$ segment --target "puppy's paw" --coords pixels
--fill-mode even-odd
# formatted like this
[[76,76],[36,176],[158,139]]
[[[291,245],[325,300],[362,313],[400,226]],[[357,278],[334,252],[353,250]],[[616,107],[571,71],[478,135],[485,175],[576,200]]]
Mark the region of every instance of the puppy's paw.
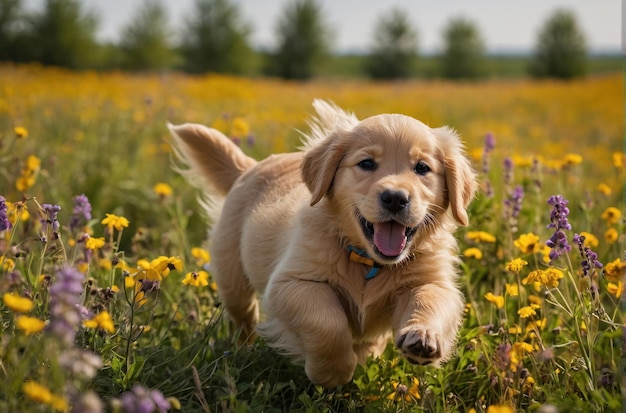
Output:
[[396,346],[400,351],[411,363],[421,365],[438,364],[443,355],[442,353],[443,345],[442,340],[440,335],[422,328],[413,328],[399,334],[396,340]]

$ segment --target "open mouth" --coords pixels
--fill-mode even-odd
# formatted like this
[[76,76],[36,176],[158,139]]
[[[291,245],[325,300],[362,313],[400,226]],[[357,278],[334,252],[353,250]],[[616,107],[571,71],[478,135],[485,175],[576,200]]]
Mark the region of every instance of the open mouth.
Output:
[[388,259],[395,259],[401,255],[405,249],[408,243],[417,231],[418,227],[407,227],[393,220],[377,223],[373,223],[368,221],[359,214],[359,219],[362,230],[365,236],[374,246],[376,253],[382,257]]

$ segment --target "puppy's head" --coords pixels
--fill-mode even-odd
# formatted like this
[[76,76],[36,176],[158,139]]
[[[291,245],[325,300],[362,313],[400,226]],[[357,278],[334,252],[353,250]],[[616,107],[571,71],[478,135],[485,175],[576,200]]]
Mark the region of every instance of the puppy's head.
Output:
[[[302,168],[303,179],[312,194],[312,206],[326,197],[330,208],[337,214],[342,233],[351,243],[366,250],[371,257],[381,264],[394,264],[405,260],[411,253],[415,239],[421,234],[431,232],[454,220],[461,225],[468,225],[466,209],[475,192],[475,177],[457,135],[449,128],[433,129],[410,117],[396,114],[383,114],[341,125],[333,130],[329,128],[327,137],[308,149]],[[348,116],[337,109],[338,116]]]

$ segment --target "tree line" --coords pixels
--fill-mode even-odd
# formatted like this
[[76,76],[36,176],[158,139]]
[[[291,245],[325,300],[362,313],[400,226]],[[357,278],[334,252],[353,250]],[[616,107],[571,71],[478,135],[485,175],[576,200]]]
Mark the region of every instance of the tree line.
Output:
[[[171,26],[166,9],[159,0],[144,0],[135,10],[121,30],[118,43],[101,44],[97,41],[98,15],[79,0],[45,0],[41,10],[26,11],[22,0],[0,0],[0,60],[19,63],[32,62],[75,69],[119,69],[133,71],[181,70],[192,73],[250,74],[250,62],[253,56],[262,56],[261,74],[289,79],[307,79],[315,76],[321,63],[332,53],[333,32],[319,0],[287,0],[275,26],[276,47],[272,50],[254,51],[250,42],[252,31],[250,24],[245,21],[237,4],[232,0],[196,0],[178,32]],[[535,48],[528,67],[528,74],[537,77],[571,78],[585,75],[587,58],[586,41],[574,14],[566,10],[557,10],[544,24],[537,36]],[[362,72],[373,79],[398,79],[413,76],[415,63],[419,58],[418,32],[403,9],[394,8],[377,18],[370,46],[363,61]],[[437,57],[439,76],[452,79],[473,79],[485,76],[485,44],[477,24],[465,18],[452,18],[442,33],[444,48]]]

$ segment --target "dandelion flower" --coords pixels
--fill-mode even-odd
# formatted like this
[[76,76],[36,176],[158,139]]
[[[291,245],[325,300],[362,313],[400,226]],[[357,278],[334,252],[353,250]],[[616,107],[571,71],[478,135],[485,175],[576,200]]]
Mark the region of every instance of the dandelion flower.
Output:
[[518,284],[513,284],[505,283],[505,290],[507,295],[510,296],[518,296],[519,294],[519,289]]
[[464,256],[470,258],[480,259],[484,256],[481,250],[477,248],[467,248],[463,253]]
[[120,231],[124,228],[129,226],[129,221],[125,217],[119,216],[112,214],[107,213],[105,218],[100,222],[104,225],[110,230],[115,229],[118,231]]
[[496,241],[496,237],[493,235],[487,232],[483,231],[468,231],[467,235],[465,236],[470,240],[476,242],[485,242],[492,243]]
[[231,127],[231,137],[241,139],[250,136],[250,128],[246,120],[242,117],[237,117],[233,119]]
[[15,267],[15,263],[12,259],[3,257],[0,257],[0,269],[1,269],[5,272],[11,272]]
[[531,304],[531,305],[523,307],[518,310],[518,315],[522,318],[527,318],[536,315],[536,311],[540,306],[535,304]]
[[624,158],[626,157],[624,153],[620,152],[613,152],[612,156],[614,168],[621,169],[624,167]]
[[21,315],[16,318],[16,324],[17,328],[23,331],[25,335],[29,335],[37,333],[43,330],[46,324],[45,321],[38,319],[38,318]]
[[519,273],[524,266],[528,265],[528,262],[524,260],[519,258],[514,259],[508,263],[507,263],[505,267],[507,271],[510,271],[515,273]]
[[208,280],[208,273],[205,271],[200,271],[196,272],[188,272],[182,282],[185,285],[191,285],[196,287],[205,286],[209,285]]
[[409,387],[405,385],[398,382],[393,381],[392,384],[394,391],[387,396],[387,399],[392,400],[403,400],[408,402],[421,399],[421,396],[419,392],[419,380],[413,376],[412,381],[412,385]]
[[28,312],[33,308],[33,303],[30,299],[13,294],[9,293],[4,293],[3,298],[4,304],[10,309],[15,312],[23,313]]
[[485,299],[490,302],[494,304],[499,309],[504,307],[504,297],[500,295],[497,296],[490,292],[489,292],[484,295]]
[[164,199],[170,196],[173,192],[171,186],[165,183],[157,183],[154,187],[153,189],[154,191],[160,199]]
[[533,233],[528,233],[526,234],[522,234],[518,239],[514,241],[514,245],[520,249],[521,253],[526,254],[539,252],[541,245],[539,241],[539,237]]
[[618,224],[622,217],[622,213],[621,212],[618,208],[613,207],[609,207],[602,213],[601,218],[604,219],[609,225]]
[[15,128],[14,126],[14,133],[16,137],[22,139],[28,137],[29,134],[27,129],[24,127],[20,126],[16,126]]

